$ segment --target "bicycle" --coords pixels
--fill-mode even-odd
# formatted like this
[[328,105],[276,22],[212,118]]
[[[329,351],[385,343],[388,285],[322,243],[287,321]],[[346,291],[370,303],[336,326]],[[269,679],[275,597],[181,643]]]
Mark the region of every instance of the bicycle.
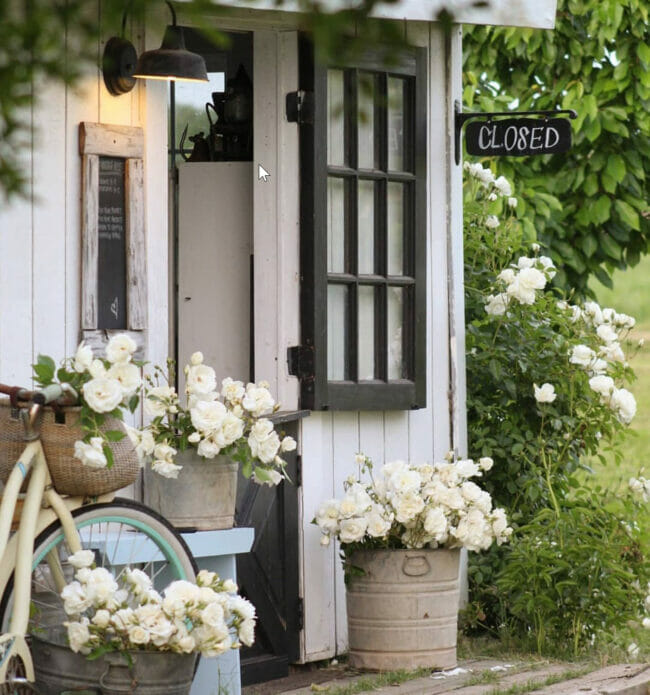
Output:
[[[46,404],[64,406],[68,404],[60,386],[48,386],[39,392],[0,384],[0,393],[11,396],[16,415],[22,420],[26,445],[7,478],[0,502],[0,662],[0,695],[19,695],[36,692],[34,666],[29,646],[29,634],[60,627],[66,618],[60,592],[73,577],[74,569],[66,559],[80,549],[92,549],[96,565],[105,567],[118,576],[127,567],[136,567],[148,573],[157,588],[162,588],[175,579],[195,580],[197,566],[185,541],[165,519],[149,508],[132,500],[115,497],[111,491],[89,500],[82,496],[67,496],[55,490],[40,436],[40,424]],[[13,521],[20,499],[22,504],[16,533],[11,534]],[[20,493],[26,482],[26,492]]]

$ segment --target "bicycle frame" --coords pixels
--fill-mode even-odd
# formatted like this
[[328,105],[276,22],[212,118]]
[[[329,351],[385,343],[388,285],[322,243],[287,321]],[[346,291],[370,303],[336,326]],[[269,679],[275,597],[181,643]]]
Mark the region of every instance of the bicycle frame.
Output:
[[[19,656],[24,663],[27,681],[34,682],[34,672],[30,651],[25,639],[28,627],[30,611],[32,562],[34,541],[38,534],[57,518],[61,523],[66,541],[71,551],[75,552],[81,549],[81,544],[71,511],[82,506],[82,497],[62,497],[54,490],[40,439],[29,443],[16,463],[7,481],[0,504],[0,597],[4,592],[13,571],[14,573],[14,601],[8,634],[0,636],[0,684],[6,682],[6,670],[11,656]],[[31,470],[31,475],[24,501],[17,533],[10,537],[11,525],[21,487]],[[66,584],[57,557],[48,559],[60,589]],[[109,494],[101,497],[97,501],[108,501],[114,496]],[[41,508],[44,502],[47,508]]]

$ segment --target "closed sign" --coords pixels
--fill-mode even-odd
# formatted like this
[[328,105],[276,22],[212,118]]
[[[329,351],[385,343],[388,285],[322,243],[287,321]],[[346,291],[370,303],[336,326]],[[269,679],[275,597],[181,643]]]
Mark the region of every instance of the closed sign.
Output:
[[522,156],[559,153],[568,151],[571,146],[571,125],[567,119],[512,118],[493,121],[476,121],[468,123],[466,129],[466,146],[468,154],[480,156]]

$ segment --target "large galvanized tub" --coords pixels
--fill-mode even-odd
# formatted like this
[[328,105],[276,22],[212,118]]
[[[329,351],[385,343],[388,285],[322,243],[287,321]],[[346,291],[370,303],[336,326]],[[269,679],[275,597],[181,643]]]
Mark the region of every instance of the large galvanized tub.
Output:
[[189,449],[176,455],[176,463],[182,466],[177,479],[167,479],[147,468],[145,469],[144,486],[144,502],[163,516],[178,529],[212,530],[233,528],[234,520],[238,472],[238,464],[226,456],[218,456],[207,460],[199,456],[194,449]]
[[36,686],[40,695],[57,695],[65,691],[91,693],[102,695],[188,695],[192,684],[197,654],[179,654],[167,652],[151,652],[139,651],[129,652],[133,665],[129,666],[124,656],[117,652],[108,653],[97,659],[89,661],[85,656],[72,651],[61,643],[61,636],[56,636],[56,641],[33,636],[31,646],[35,669]]
[[437,549],[418,550],[391,550],[357,551],[349,559],[351,565],[364,571],[364,575],[351,575],[346,590],[350,664],[357,668],[374,670],[412,669],[417,667],[450,668],[456,666],[457,620],[459,605],[459,550]]

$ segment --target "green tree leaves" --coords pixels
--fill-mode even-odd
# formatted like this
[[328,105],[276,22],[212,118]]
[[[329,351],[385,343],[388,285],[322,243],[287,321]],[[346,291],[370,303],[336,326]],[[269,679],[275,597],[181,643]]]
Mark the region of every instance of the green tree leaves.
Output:
[[[555,281],[586,294],[588,277],[594,273],[604,283],[613,269],[634,265],[647,250],[650,233],[650,218],[648,180],[650,168],[650,2],[640,0],[559,0],[555,31],[489,27],[467,27],[464,36],[464,100],[466,108],[498,110],[517,99],[517,110],[574,108],[579,116],[572,123],[574,142],[571,152],[559,155],[516,159],[498,158],[494,160],[498,172],[516,181],[526,204],[518,213],[527,230],[536,229],[538,238],[558,266],[565,266]],[[549,197],[557,203],[549,206]]]

